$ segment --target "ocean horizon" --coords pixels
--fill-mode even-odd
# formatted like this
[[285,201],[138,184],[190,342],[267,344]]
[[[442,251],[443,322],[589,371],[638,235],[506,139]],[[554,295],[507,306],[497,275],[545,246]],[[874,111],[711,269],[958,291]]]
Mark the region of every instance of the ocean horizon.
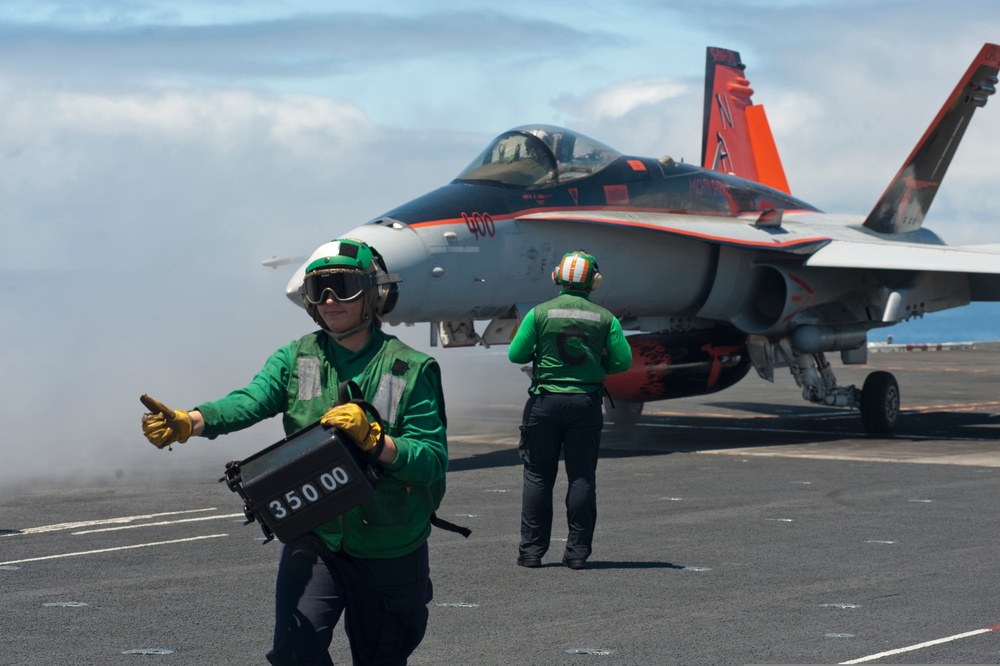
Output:
[[888,336],[892,336],[892,342],[898,344],[1000,341],[1000,303],[979,303],[925,315],[924,317],[904,322],[882,329],[876,329],[869,332],[868,342],[888,342]]

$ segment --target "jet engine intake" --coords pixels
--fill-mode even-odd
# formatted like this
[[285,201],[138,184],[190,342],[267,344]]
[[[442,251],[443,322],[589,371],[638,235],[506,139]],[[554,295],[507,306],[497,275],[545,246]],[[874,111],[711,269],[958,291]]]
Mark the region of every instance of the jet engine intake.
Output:
[[864,306],[873,300],[874,282],[865,271],[850,272],[804,266],[797,262],[777,263],[757,263],[752,253],[731,248],[722,248],[712,291],[697,314],[699,318],[727,321],[745,333],[761,335],[789,335],[802,320],[802,316],[833,303],[842,303],[844,308],[853,309]]

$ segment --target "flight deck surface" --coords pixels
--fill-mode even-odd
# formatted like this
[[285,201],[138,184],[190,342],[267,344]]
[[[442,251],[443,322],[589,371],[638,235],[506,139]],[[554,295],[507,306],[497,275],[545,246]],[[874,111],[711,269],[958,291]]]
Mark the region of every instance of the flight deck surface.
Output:
[[[539,570],[516,567],[521,479],[516,443],[524,385],[517,373],[496,377],[488,401],[470,391],[449,403],[451,466],[440,516],[474,530],[470,539],[436,529],[429,540],[435,593],[426,638],[410,660],[411,665],[455,664],[984,664],[1000,662],[997,545],[1000,518],[1000,348],[871,354],[868,366],[834,368],[842,384],[859,383],[871,369],[891,370],[901,383],[903,413],[894,438],[865,437],[857,413],[808,405],[787,375],[772,385],[753,376],[721,394],[654,404],[633,433],[607,428],[598,473],[599,515],[593,555],[584,572],[562,568],[564,477],[556,484],[554,541]],[[69,486],[34,482],[0,488],[0,576],[4,589],[0,664],[113,664],[117,663],[224,664],[262,663],[270,642],[273,586],[279,543],[262,544],[257,525],[243,526],[238,498],[218,481],[226,461],[181,446],[170,456],[185,463],[165,474],[133,469]],[[343,630],[337,629],[331,652],[337,664],[350,662]]]

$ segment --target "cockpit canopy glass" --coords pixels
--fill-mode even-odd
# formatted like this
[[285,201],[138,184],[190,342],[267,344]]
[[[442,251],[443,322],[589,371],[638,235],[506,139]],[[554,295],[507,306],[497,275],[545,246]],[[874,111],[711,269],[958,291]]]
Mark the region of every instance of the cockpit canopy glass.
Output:
[[530,188],[554,186],[594,174],[621,157],[620,153],[601,143],[573,131],[551,125],[531,125],[515,128],[499,136],[458,176],[457,181],[490,181],[516,187]]

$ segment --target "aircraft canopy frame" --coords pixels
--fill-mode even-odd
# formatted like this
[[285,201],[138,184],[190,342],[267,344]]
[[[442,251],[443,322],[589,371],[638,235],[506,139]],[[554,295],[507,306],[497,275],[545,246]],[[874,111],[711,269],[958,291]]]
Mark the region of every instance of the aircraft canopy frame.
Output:
[[510,130],[498,136],[460,173],[455,182],[492,182],[518,188],[550,187],[593,175],[622,157],[621,153],[600,142],[574,131],[551,125],[525,125]]

